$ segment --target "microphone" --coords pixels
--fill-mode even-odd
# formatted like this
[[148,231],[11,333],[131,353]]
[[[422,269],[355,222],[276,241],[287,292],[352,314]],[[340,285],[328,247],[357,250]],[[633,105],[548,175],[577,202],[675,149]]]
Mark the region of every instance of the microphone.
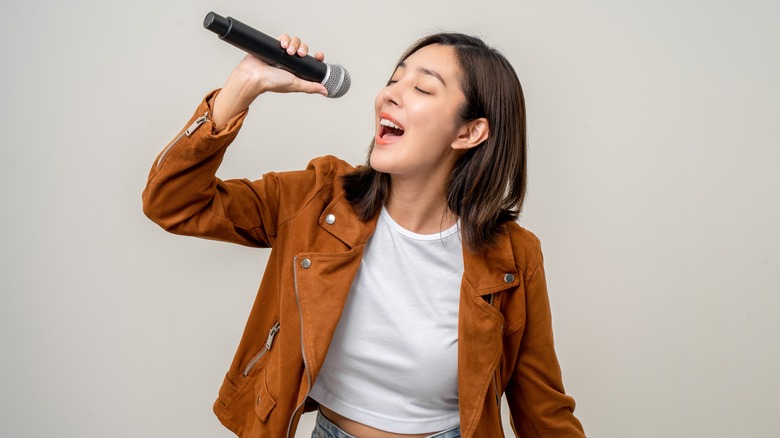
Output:
[[231,17],[223,17],[213,12],[209,12],[206,16],[203,24],[205,28],[217,34],[219,38],[258,58],[271,65],[285,70],[304,80],[322,83],[328,91],[327,97],[336,98],[343,96],[349,90],[351,83],[350,75],[344,67],[338,64],[330,64],[322,62],[309,55],[302,57],[295,55],[290,55],[280,45],[279,41]]

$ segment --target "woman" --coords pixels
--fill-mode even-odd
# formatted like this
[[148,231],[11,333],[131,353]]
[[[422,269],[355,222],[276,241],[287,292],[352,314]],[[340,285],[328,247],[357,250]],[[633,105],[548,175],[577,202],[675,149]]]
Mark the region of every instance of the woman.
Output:
[[[214,176],[227,146],[234,140],[250,104],[264,92],[327,93],[322,85],[306,82],[249,56],[236,67],[222,89],[207,95],[182,133],[166,147],[154,163],[144,194],[144,213],[171,232],[273,249],[243,336],[213,409],[222,423],[241,437],[292,437],[303,412],[319,409],[314,437],[501,437],[500,398],[506,394],[514,429],[522,437],[581,437],[583,428],[573,414],[574,400],[565,394],[554,347],[540,244],[534,235],[516,224],[525,192],[525,120],[523,94],[515,72],[503,56],[476,38],[460,34],[436,34],[416,42],[401,58],[389,82],[375,97],[376,133],[366,166],[355,168],[333,157],[316,158],[304,171],[268,174],[258,181],[218,179]],[[282,36],[279,43],[292,56],[306,56],[309,48],[298,39]]]

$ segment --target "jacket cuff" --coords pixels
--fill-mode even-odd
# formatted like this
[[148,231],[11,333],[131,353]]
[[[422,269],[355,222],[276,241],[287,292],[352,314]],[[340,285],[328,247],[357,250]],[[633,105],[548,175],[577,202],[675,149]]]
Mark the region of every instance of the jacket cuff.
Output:
[[[238,128],[246,117],[248,113],[248,108],[228,120],[224,128],[217,129],[216,125],[209,119],[211,126],[211,131],[212,135],[216,136],[224,134],[230,134]],[[221,92],[221,88],[207,93],[202,102],[201,107],[208,111],[210,115],[213,114],[213,105],[217,95]]]

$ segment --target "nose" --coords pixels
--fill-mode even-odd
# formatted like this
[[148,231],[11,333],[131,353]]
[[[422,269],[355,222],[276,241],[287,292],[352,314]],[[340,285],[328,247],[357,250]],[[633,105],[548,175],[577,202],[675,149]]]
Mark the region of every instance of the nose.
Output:
[[382,96],[384,102],[389,104],[393,104],[400,107],[401,101],[401,93],[399,89],[398,82],[386,85],[383,91]]

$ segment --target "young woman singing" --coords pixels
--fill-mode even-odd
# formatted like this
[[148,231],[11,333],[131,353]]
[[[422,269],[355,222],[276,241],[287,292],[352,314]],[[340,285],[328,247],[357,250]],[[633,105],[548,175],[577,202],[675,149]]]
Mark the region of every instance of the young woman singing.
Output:
[[[268,174],[257,180],[220,180],[215,175],[226,149],[238,133],[250,105],[265,92],[327,93],[322,85],[308,82],[247,55],[233,71],[222,89],[208,94],[178,137],[155,160],[143,196],[145,214],[170,232],[271,249],[269,261],[243,336],[213,408],[224,425],[242,437],[292,437],[303,411],[319,410],[314,437],[503,437],[499,401],[506,396],[514,429],[519,437],[583,437],[583,429],[574,414],[574,400],[565,394],[554,348],[549,304],[539,240],[516,223],[524,199],[526,174],[526,130],[524,98],[516,73],[505,57],[473,36],[443,32],[421,39],[405,52],[374,102],[376,131],[366,164],[356,167],[330,156],[313,159],[305,170]],[[306,55],[309,47],[285,34],[279,41],[292,57]],[[279,144],[258,145],[277,152]]]

